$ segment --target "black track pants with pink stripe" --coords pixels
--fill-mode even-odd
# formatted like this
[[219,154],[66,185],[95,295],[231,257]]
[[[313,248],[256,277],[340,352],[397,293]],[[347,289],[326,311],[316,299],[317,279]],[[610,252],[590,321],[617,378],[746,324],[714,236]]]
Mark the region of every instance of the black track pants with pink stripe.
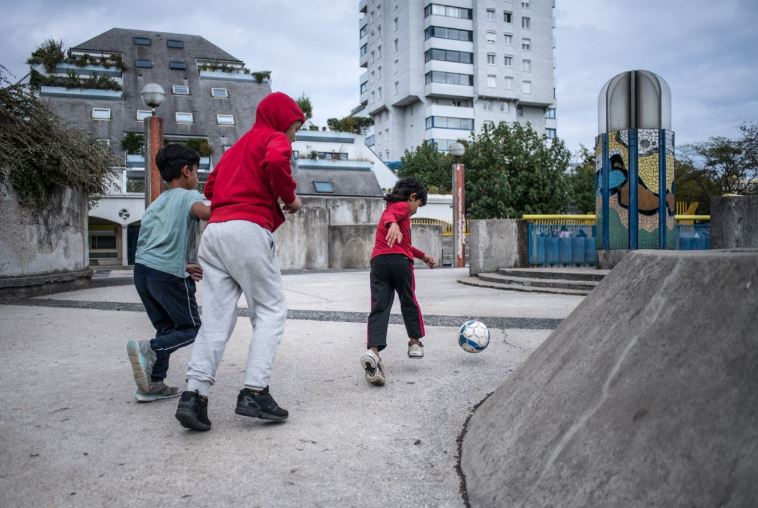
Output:
[[371,261],[370,279],[371,297],[371,311],[368,318],[367,335],[367,348],[377,347],[380,351],[386,347],[386,339],[389,320],[395,292],[397,292],[401,305],[401,310],[408,337],[416,339],[424,337],[424,326],[420,308],[415,296],[415,285],[413,261],[403,254],[386,254],[374,257]]

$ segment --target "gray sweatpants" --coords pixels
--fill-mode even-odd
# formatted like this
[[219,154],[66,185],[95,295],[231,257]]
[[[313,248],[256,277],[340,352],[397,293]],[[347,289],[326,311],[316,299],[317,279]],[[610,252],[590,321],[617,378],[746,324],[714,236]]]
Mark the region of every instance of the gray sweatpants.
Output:
[[188,390],[207,395],[210,385],[215,382],[215,375],[226,345],[235,326],[237,317],[236,308],[241,292],[245,295],[250,312],[253,334],[248,354],[245,381],[245,387],[262,389],[268,386],[273,362],[283,334],[287,311],[280,268],[276,256],[276,245],[271,232],[254,223],[240,220],[209,224],[203,234],[198,254],[198,258],[203,269],[202,324],[194,343],[187,373]]

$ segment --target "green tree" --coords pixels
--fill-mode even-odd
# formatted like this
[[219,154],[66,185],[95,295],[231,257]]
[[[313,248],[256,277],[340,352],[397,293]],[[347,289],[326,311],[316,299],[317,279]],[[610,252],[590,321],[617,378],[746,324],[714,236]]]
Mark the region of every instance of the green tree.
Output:
[[580,162],[573,174],[567,175],[568,191],[568,210],[574,213],[584,214],[595,213],[596,201],[596,157],[594,151],[590,151],[584,146],[580,144]]
[[312,104],[309,98],[303,92],[300,97],[295,100],[303,112],[305,116],[306,120],[311,119],[313,114]]
[[399,177],[415,177],[425,184],[430,191],[446,194],[451,192],[452,180],[452,157],[441,153],[437,149],[435,144],[426,139],[422,144],[410,151],[406,150],[401,159],[401,166],[397,173]]
[[537,213],[562,213],[567,209],[568,187],[565,173],[570,159],[570,153],[560,139],[549,140],[546,136],[535,131],[531,125],[501,123],[495,127],[486,126],[478,135],[472,135],[463,158],[466,168],[466,196],[468,217],[475,219],[498,218],[517,218],[524,214]]
[[337,132],[347,132],[357,134],[362,134],[365,129],[373,124],[373,119],[365,117],[359,117],[348,116],[341,118],[331,118],[327,119],[327,125],[330,131]]

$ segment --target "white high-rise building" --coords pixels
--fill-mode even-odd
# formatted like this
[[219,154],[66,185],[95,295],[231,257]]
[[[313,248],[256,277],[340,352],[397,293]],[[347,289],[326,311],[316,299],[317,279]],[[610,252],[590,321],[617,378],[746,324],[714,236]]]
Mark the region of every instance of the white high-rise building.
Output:
[[360,67],[366,68],[360,79],[360,105],[353,114],[371,116],[374,120],[373,133],[369,133],[367,142],[384,161],[398,160],[405,152],[419,145],[425,140],[433,140],[442,152],[455,140],[467,138],[487,123],[512,122],[530,122],[535,129],[556,137],[556,105],[554,71],[554,0],[359,0]]

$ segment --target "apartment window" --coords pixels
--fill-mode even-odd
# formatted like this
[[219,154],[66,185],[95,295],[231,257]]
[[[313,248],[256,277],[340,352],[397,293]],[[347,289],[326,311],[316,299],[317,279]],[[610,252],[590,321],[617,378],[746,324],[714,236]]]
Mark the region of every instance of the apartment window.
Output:
[[394,62],[393,70],[393,74],[397,74],[399,70],[399,60],[396,59]]
[[487,86],[491,88],[495,88],[497,85],[496,80],[496,76],[494,75],[487,75]]
[[393,44],[393,48],[395,53],[397,53],[399,49],[399,39],[394,39]]
[[526,30],[530,29],[530,18],[528,17],[522,17],[521,20],[521,25],[522,29],[526,29]]
[[133,43],[136,45],[146,46],[150,46],[151,44],[151,39],[148,37],[141,37],[137,36],[139,37],[133,37]]
[[175,119],[177,123],[193,123],[193,113],[189,112],[176,112],[175,115]]
[[369,63],[374,63],[375,59],[375,52],[373,51],[371,51],[369,61]]
[[211,88],[211,96],[217,98],[228,98],[229,96],[228,90],[225,88]]
[[217,124],[220,125],[235,125],[235,120],[233,115],[229,114],[218,114],[216,115],[217,119]]
[[382,67],[380,66],[378,66],[377,73],[377,79],[381,80],[382,78]]
[[153,115],[151,110],[137,110],[136,119],[138,121],[144,121],[144,119],[149,117]]
[[360,47],[360,51],[359,56],[361,56],[361,57],[367,53],[367,44],[365,44]]
[[377,100],[382,100],[382,87],[378,87],[377,92]]
[[139,59],[135,60],[135,67],[140,68],[151,68],[153,67],[152,60],[148,59]]
[[453,62],[470,64],[473,63],[473,53],[432,48],[425,52],[425,61],[435,60]]
[[375,102],[375,92],[373,91],[372,90],[370,95],[371,97],[370,101],[371,103]]
[[382,37],[382,30],[381,25],[378,25],[377,30],[377,37],[380,38]]
[[492,111],[493,109],[493,105],[492,101],[488,100],[484,100],[486,101],[482,101],[482,107],[484,111]]
[[361,39],[365,37],[367,33],[367,29],[368,25],[365,25],[360,28],[359,37]]
[[394,84],[394,95],[398,95],[399,91],[399,81],[395,81]]
[[494,53],[488,53],[487,56],[487,64],[490,65],[495,65],[496,63],[496,54]]
[[505,67],[512,67],[512,65],[513,57],[510,55],[505,55],[504,58],[504,63]]
[[487,9],[486,11],[487,21],[495,21],[496,19],[496,14],[494,9]]
[[527,51],[531,50],[531,39],[527,38],[522,38],[522,42],[521,46],[522,50]]
[[180,49],[184,48],[184,42],[180,40],[176,40],[168,39],[167,42],[167,47],[169,48],[173,48]]
[[101,120],[111,120],[111,112],[110,108],[92,108],[91,115],[92,119]]
[[532,63],[531,59],[523,59],[522,62],[522,71],[528,73],[532,71]]
[[530,8],[530,0],[522,0],[521,3],[522,8]]
[[437,116],[433,116],[425,118],[426,129],[437,128],[456,129],[474,131],[474,120],[472,119],[451,117]]
[[183,85],[173,85],[172,88],[172,93],[175,95],[189,95],[190,91],[189,86]]
[[363,94],[367,92],[368,90],[368,82],[364,82],[360,84],[360,94]]
[[556,119],[556,109],[554,108],[547,108],[545,116],[545,118],[550,119]]
[[397,31],[398,29],[398,19],[397,17],[393,19],[393,31]]
[[501,101],[500,104],[500,111],[503,112],[508,112],[509,109],[508,104],[507,102],[503,101]]
[[333,183],[330,181],[313,181],[314,189],[315,187],[316,192],[321,193],[334,193]]
[[504,16],[504,22],[507,23],[512,23],[512,12],[508,11],[505,11],[503,12]]
[[485,127],[494,128],[494,121],[490,120],[486,120],[482,122],[482,127],[485,128]]
[[185,62],[183,61],[170,61],[169,64],[169,68],[173,70],[186,70],[187,67]]
[[513,44],[513,35],[510,33],[504,33],[504,42],[505,46],[512,46]]
[[545,131],[548,139],[555,139],[557,136],[557,129],[553,128],[546,128]]
[[369,82],[372,83],[375,81],[375,71],[371,71],[369,77],[370,77]]
[[496,42],[496,35],[495,31],[491,30],[488,30],[486,34],[486,42],[490,44],[495,44]]
[[462,74],[449,72],[437,71],[431,71],[425,74],[425,84],[436,83],[455,85],[473,86],[473,75]]
[[530,81],[523,81],[522,84],[522,92],[526,94],[528,94],[532,92],[532,82]]
[[513,90],[514,88],[514,78],[509,76],[504,77],[505,89],[509,90]]
[[438,38],[456,40],[466,41],[470,42],[473,41],[473,32],[468,30],[462,30],[451,28],[431,26],[425,30],[425,39],[433,38]]
[[473,19],[472,13],[472,9],[463,8],[434,4],[426,5],[424,12],[426,17],[433,15],[451,17],[465,19]]
[[381,59],[382,57],[382,46],[378,46],[377,49],[377,59]]
[[520,106],[518,106],[517,109],[517,116],[519,117],[523,117],[523,108]]

